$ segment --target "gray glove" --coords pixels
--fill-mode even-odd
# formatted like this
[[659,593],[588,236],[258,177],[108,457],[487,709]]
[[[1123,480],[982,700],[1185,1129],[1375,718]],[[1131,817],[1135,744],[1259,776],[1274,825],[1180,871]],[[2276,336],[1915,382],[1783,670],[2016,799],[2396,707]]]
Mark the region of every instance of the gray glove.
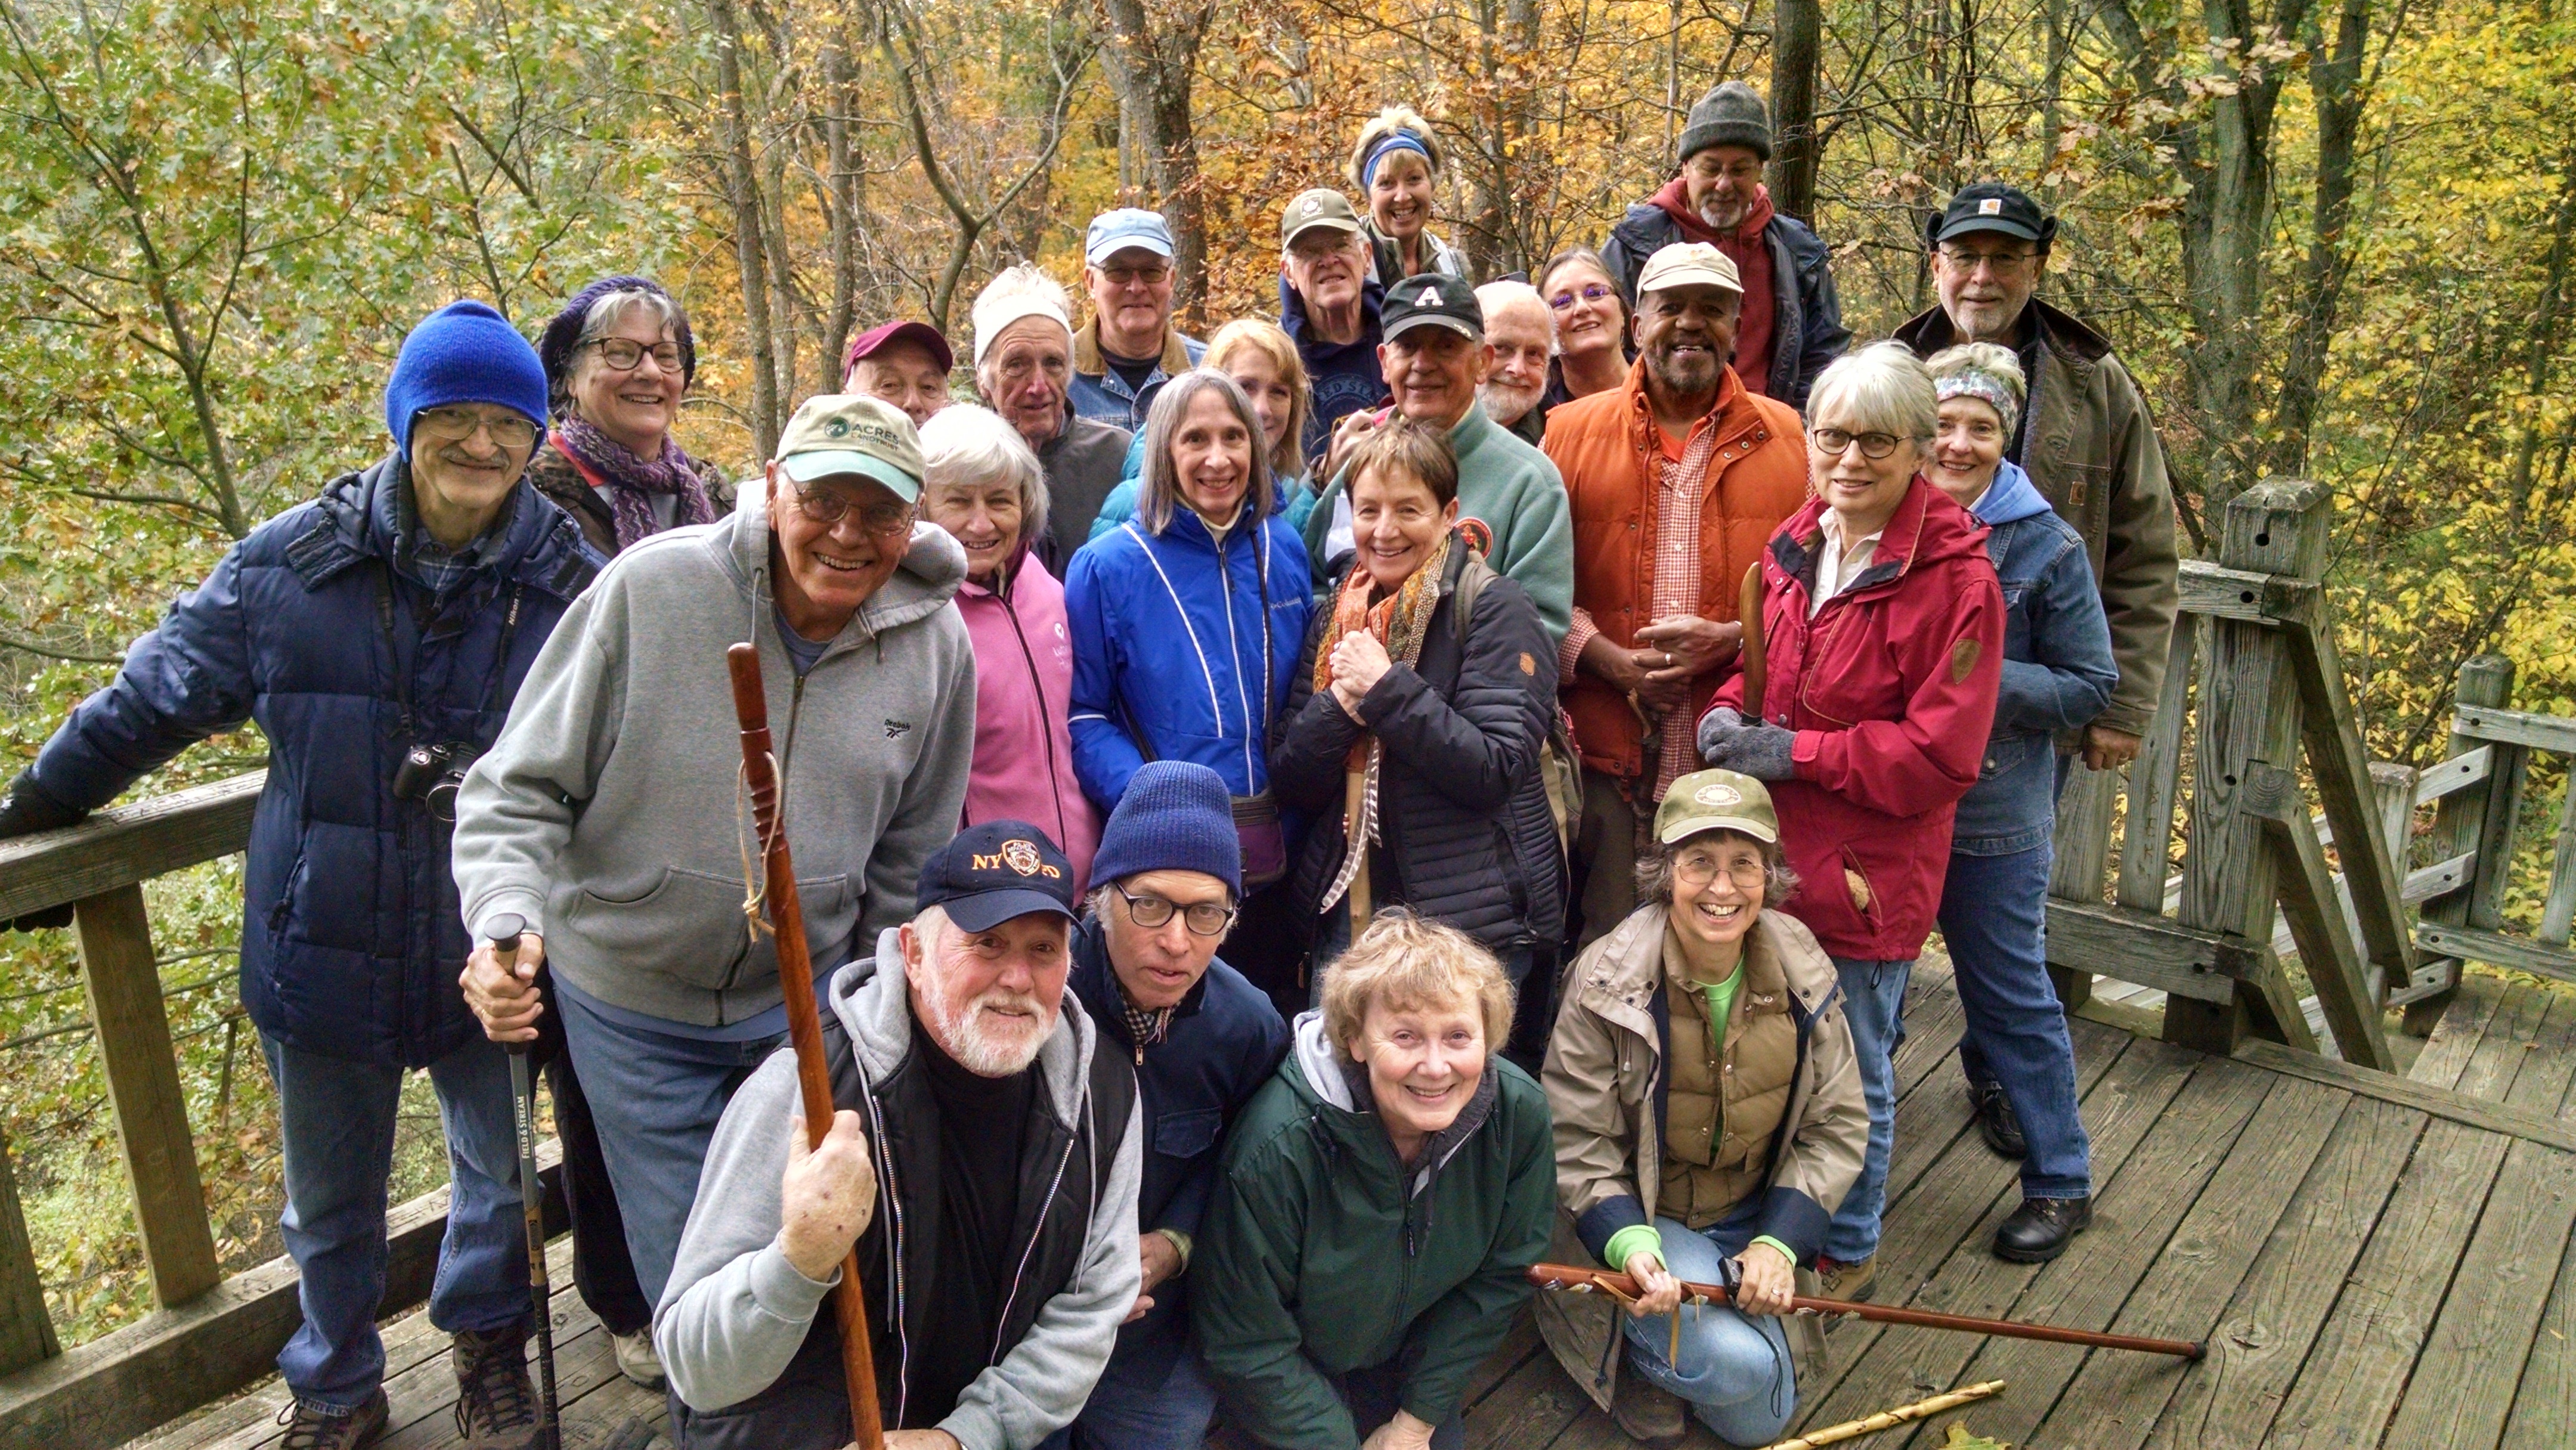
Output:
[[1700,741],[1707,764],[1733,770],[1768,783],[1794,779],[1793,750],[1796,732],[1763,723],[1716,732],[1717,737],[1713,742],[1705,728]]
[[1717,742],[1744,728],[1744,722],[1738,711],[1731,707],[1717,706],[1702,718],[1697,727],[1694,741],[1703,760],[1710,759],[1717,747]]

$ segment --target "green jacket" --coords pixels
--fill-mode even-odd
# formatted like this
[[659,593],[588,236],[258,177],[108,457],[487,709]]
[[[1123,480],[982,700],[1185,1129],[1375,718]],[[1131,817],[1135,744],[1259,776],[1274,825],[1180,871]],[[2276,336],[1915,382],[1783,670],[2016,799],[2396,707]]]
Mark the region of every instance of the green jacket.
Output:
[[1434,1426],[1459,1412],[1472,1372],[1500,1343],[1531,1288],[1524,1275],[1548,1247],[1554,1215],[1554,1166],[1546,1096],[1532,1079],[1496,1054],[1486,1068],[1493,1087],[1462,1113],[1454,1143],[1435,1138],[1409,1184],[1374,1111],[1355,1097],[1313,1011],[1296,1023],[1291,1056],[1246,1107],[1233,1133],[1193,1266],[1193,1318],[1204,1356],[1234,1423],[1261,1445],[1287,1450],[1350,1450],[1378,1426],[1357,1426],[1327,1377],[1397,1361],[1406,1365],[1402,1408]]
[[[1493,537],[1485,562],[1498,573],[1517,582],[1535,603],[1552,645],[1561,643],[1570,630],[1573,604],[1573,533],[1567,491],[1555,464],[1542,452],[1491,420],[1479,402],[1450,430],[1459,465],[1459,518],[1482,520]],[[1303,534],[1319,593],[1336,578],[1353,553],[1347,516],[1335,517],[1347,486],[1346,469],[1325,487],[1305,521]]]

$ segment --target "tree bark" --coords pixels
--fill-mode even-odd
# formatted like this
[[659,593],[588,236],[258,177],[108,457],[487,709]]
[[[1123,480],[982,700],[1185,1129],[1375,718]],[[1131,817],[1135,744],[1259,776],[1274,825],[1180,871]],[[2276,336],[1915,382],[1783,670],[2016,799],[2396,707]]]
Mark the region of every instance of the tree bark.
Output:
[[855,326],[859,276],[857,239],[863,198],[864,173],[856,126],[859,105],[859,68],[847,9],[836,17],[822,59],[827,104],[821,123],[827,163],[828,236],[832,271],[832,300],[824,331],[824,372],[829,386],[841,384],[841,362]]
[[1813,221],[1820,150],[1815,123],[1817,80],[1821,35],[1821,0],[1775,0],[1770,102],[1775,150],[1770,167],[1770,189],[1776,210],[1803,221]]
[[[2556,352],[2566,299],[2571,244],[2576,242],[2576,147],[2561,155],[2561,190],[2553,217],[2551,239],[2543,261],[2543,278],[2526,353],[2527,394],[2535,399],[2547,396],[2552,388]],[[2508,486],[2516,526],[2528,522],[2536,459],[2543,442],[2543,429],[2537,420],[2522,426]]]
[[1208,0],[1100,0],[1108,35],[1102,50],[1105,69],[1121,105],[1122,129],[1131,115],[1141,130],[1138,147],[1158,204],[1172,228],[1175,247],[1175,304],[1186,327],[1204,328],[1207,248],[1205,214],[1191,104],[1198,47],[1215,8]]
[[739,287],[744,303],[746,340],[751,349],[752,399],[750,417],[757,457],[773,455],[781,426],[769,293],[765,231],[743,100],[740,52],[743,36],[733,0],[709,0],[709,14],[715,30],[722,175],[732,218]]
[[2342,0],[2332,47],[2319,42],[2310,69],[2318,135],[2310,245],[2302,269],[2298,326],[2291,338],[2275,416],[2271,470],[2291,476],[2305,476],[2319,380],[2337,325],[2340,295],[2351,261],[2345,238],[2354,187],[2354,149],[2365,97],[2361,83],[2363,54],[2368,36],[2368,0]]

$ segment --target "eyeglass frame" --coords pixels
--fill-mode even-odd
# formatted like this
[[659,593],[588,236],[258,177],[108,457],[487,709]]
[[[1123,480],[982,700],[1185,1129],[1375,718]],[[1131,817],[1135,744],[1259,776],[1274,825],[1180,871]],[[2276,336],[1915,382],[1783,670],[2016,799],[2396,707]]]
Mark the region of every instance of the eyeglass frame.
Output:
[[1684,890],[1695,891],[1705,889],[1721,875],[1728,877],[1742,891],[1761,885],[1769,878],[1770,866],[1758,859],[1751,864],[1749,881],[1746,875],[1715,862],[1707,875],[1700,875],[1687,868],[1682,853],[1676,853],[1672,859],[1673,880]]
[[1604,283],[1591,283],[1577,289],[1544,299],[1553,313],[1571,310],[1578,302],[1597,303],[1617,295],[1616,289]]
[[[1862,457],[1870,461],[1882,461],[1891,456],[1899,444],[1909,440],[1897,434],[1876,432],[1858,433],[1832,427],[1810,427],[1808,431],[1809,443],[1829,457],[1840,458],[1855,443],[1859,444]],[[1873,451],[1870,439],[1886,439],[1885,445]],[[1837,435],[1843,440],[1838,446],[1830,442],[1828,435]]]
[[[794,505],[802,517],[829,530],[835,528],[854,510],[858,512],[862,529],[874,535],[887,536],[909,531],[918,518],[918,503],[897,502],[861,505],[837,492],[819,488],[817,479],[814,484],[794,483]],[[901,517],[888,517],[882,524],[871,521],[871,515],[890,508]],[[818,509],[813,502],[819,499],[827,506]]]
[[[1131,923],[1148,930],[1157,930],[1167,925],[1178,915],[1189,934],[1203,938],[1223,938],[1239,918],[1240,904],[1232,904],[1219,908],[1212,902],[1193,903],[1187,906],[1150,894],[1141,896],[1129,893],[1121,884],[1114,881],[1106,883],[1126,904]],[[1190,914],[1203,908],[1222,910],[1224,916],[1217,930],[1203,931],[1189,920]],[[1158,921],[1146,921],[1140,909],[1149,902],[1171,910]]]
[[[629,338],[611,336],[591,339],[580,344],[580,348],[596,349],[601,363],[611,371],[624,373],[635,371],[646,356],[651,356],[662,372],[675,373],[682,371],[683,357],[680,345],[675,341],[665,340],[648,346]],[[613,343],[637,348],[637,356],[625,363],[618,363],[608,350]],[[667,360],[663,355],[664,348],[670,350]]]
[[1945,263],[1966,275],[1973,275],[1981,265],[1998,275],[2019,271],[2046,256],[2046,249],[2034,246],[2030,251],[2013,253],[1989,251],[1963,251],[1954,244],[1945,242],[1936,246],[1935,250]]
[[[509,412],[498,418],[475,412],[465,405],[442,405],[418,410],[412,417],[413,432],[427,431],[430,441],[441,444],[462,443],[472,439],[477,432],[487,432],[493,443],[507,451],[522,450],[532,451],[545,432],[543,426],[515,412]],[[524,441],[514,443],[504,436],[503,429],[516,425],[526,430]],[[461,429],[441,423],[442,419],[463,421]]]

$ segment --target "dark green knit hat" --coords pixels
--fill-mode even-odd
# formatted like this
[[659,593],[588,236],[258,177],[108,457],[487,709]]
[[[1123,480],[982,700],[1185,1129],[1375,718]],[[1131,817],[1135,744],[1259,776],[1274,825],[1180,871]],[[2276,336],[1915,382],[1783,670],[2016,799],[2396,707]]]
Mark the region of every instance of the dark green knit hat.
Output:
[[1765,100],[1751,87],[1743,82],[1728,82],[1707,91],[1691,109],[1678,141],[1675,162],[1676,169],[1699,151],[1720,145],[1738,145],[1753,150],[1766,164],[1773,154],[1771,127]]

